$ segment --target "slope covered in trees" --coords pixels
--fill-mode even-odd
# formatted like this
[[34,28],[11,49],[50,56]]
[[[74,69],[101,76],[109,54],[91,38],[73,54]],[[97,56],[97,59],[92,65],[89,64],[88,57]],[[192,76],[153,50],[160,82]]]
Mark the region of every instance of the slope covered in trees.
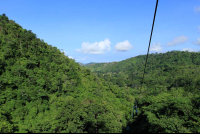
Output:
[[[187,81],[186,79],[193,79],[194,81],[199,78],[200,74],[200,52],[191,52],[175,51],[171,51],[171,52],[156,54],[149,54],[146,70],[145,72],[144,85],[149,88],[150,87],[155,87],[153,88],[164,86],[165,88],[175,86],[173,81],[177,81],[180,79],[185,79],[185,81]],[[135,87],[140,87],[144,71],[144,65],[146,57],[146,55],[141,55],[136,57],[127,59],[120,62],[112,63],[103,63],[87,66],[87,68],[96,73],[100,76],[109,81],[120,86],[126,86],[134,88]]]
[[73,60],[67,57],[55,47],[49,45],[39,38],[30,30],[23,29],[20,25],[11,20],[4,14],[0,16],[0,132],[28,132],[32,133],[49,132],[99,132],[122,132],[122,129],[126,126],[129,119],[132,105],[134,97],[128,94],[128,91],[122,90],[117,86],[110,84],[104,80],[97,77],[89,70],[80,66],[80,65]]
[[167,53],[155,54],[150,54],[148,58],[147,68],[146,68],[143,86],[141,88],[142,79],[144,71],[145,61],[146,55],[142,55],[132,58],[115,63],[104,63],[87,66],[87,68],[92,70],[98,76],[103,78],[107,81],[111,83],[116,84],[120,87],[126,87],[135,93],[131,94],[137,97],[139,101],[140,113],[137,119],[133,125],[135,126],[133,131],[140,132],[200,132],[200,74],[200,52],[190,52],[172,51]]

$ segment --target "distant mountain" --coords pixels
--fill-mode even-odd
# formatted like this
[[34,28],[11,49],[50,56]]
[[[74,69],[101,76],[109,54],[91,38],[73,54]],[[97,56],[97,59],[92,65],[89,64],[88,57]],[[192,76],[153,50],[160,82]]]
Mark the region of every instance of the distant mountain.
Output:
[[95,71],[99,71],[105,69],[103,68],[111,66],[116,63],[118,62],[114,61],[115,62],[109,62],[95,63],[91,63],[93,64],[89,63],[86,65],[85,66],[93,72]]
[[77,62],[80,66],[88,66],[98,64],[102,64],[100,63],[92,62],[84,64],[85,63]]
[[84,66],[86,64],[78,62],[77,62],[80,66]]
[[[198,52],[192,52],[176,51],[172,51],[170,52],[158,54],[149,54],[147,66],[145,72],[145,85],[149,87],[151,84],[154,88],[156,84],[159,88],[161,86],[165,86],[165,88],[170,87],[174,85],[174,81],[178,80],[178,78],[183,77],[186,82],[186,80],[185,79],[190,77],[194,79],[199,79],[200,73],[200,53]],[[98,73],[99,77],[100,76],[102,75],[105,80],[121,86],[136,87],[140,86],[143,75],[145,62],[146,58],[146,55],[138,55],[140,56],[133,57],[119,62],[115,62],[95,64],[85,67],[91,70],[91,72]],[[120,85],[118,81],[123,81],[120,83],[125,83]]]
[[94,65],[95,64],[99,64],[95,62],[91,62],[89,63],[84,64],[84,66]]

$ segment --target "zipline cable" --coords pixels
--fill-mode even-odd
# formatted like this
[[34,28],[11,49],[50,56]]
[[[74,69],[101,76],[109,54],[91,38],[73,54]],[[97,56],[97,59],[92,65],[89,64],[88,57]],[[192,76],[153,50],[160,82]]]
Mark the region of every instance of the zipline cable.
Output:
[[[149,51],[150,46],[151,42],[152,35],[154,26],[155,19],[157,10],[158,2],[160,0],[157,0],[156,3],[156,5],[154,15],[152,27],[151,32],[149,43],[147,54],[146,59],[145,66],[144,70],[143,77],[141,85],[140,92],[141,94],[141,89],[144,82],[144,76],[147,62]],[[134,104],[133,108],[133,112],[132,116],[133,118],[134,111],[134,107],[136,107],[137,110],[137,101],[135,106],[135,104]],[[129,125],[128,125],[126,130],[129,130]]]
[[[150,46],[151,42],[152,35],[154,26],[155,19],[157,10],[158,2],[160,0],[157,0],[156,3],[156,5],[154,15],[152,27],[150,37],[148,49],[146,59],[145,66],[144,70],[143,77],[141,84],[140,93],[141,95],[142,84],[143,86],[144,80],[144,76],[147,62],[149,51]],[[137,111],[137,102],[135,99],[135,103],[133,107],[133,112],[132,117],[134,113],[134,107]]]
[[160,0],[157,0],[156,3],[156,5],[154,15],[152,27],[151,32],[149,43],[147,54],[146,59],[144,71],[141,85],[140,92],[141,93],[142,86],[144,82],[144,76],[147,62],[149,52],[151,41],[153,31],[155,19],[157,10],[158,2]]

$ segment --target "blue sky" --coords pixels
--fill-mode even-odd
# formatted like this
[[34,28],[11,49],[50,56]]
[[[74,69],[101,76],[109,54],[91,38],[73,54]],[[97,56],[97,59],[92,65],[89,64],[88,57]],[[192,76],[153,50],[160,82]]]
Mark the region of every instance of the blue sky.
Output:
[[[119,61],[140,55],[146,55],[148,47],[156,0],[77,0],[9,0],[1,1],[0,15],[4,13],[12,20],[13,20],[24,28],[32,31],[36,34],[38,38],[42,39],[49,44],[65,51],[65,54],[79,62],[85,63],[94,62],[106,62]],[[159,0],[157,12],[152,39],[150,53],[164,53],[168,51],[177,50],[200,51],[200,0]]]

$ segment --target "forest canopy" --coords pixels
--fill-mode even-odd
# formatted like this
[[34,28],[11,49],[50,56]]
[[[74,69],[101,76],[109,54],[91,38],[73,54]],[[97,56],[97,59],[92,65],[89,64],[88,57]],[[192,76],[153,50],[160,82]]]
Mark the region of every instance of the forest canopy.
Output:
[[[57,48],[47,44],[44,40],[40,39],[30,30],[23,29],[20,25],[11,20],[4,14],[0,16],[0,132],[30,132],[34,133],[47,132],[99,132],[122,132],[122,128],[126,126],[131,108],[131,104],[134,100],[134,98],[119,88],[118,86],[109,84],[104,80],[97,77],[88,69],[82,67],[73,60],[66,56]],[[126,94],[121,98],[117,98],[117,94]]]

